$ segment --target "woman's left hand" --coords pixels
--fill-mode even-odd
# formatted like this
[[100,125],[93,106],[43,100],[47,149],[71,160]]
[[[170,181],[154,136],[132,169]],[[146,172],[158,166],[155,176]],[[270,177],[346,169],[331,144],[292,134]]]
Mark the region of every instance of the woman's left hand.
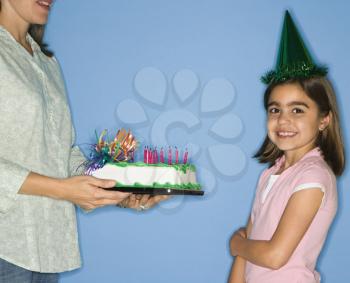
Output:
[[170,197],[166,195],[159,195],[153,196],[146,194],[141,195],[139,194],[132,194],[127,198],[120,203],[119,206],[134,209],[138,211],[141,211],[146,210],[151,208],[160,202],[168,199]]
[[230,247],[231,255],[233,256],[237,256],[238,254],[237,248],[242,240],[247,238],[246,228],[240,228],[234,233],[230,241]]

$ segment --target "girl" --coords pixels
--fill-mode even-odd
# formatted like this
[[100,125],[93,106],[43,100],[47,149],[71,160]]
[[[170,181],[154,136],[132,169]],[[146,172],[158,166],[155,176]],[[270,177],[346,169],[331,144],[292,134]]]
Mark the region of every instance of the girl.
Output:
[[51,52],[47,51],[42,43],[43,32],[52,4],[52,0],[0,0],[0,141],[0,283],[58,282],[57,273],[78,268],[80,264],[80,260],[74,204],[88,210],[107,205],[115,205],[123,202],[124,206],[135,208],[140,207],[151,207],[162,199],[145,197],[138,199],[126,193],[103,190],[114,185],[115,181],[98,179],[88,176],[79,176],[71,177],[84,159],[79,149],[71,146],[74,142],[70,113],[65,94],[65,89],[58,64]]
[[[236,257],[229,280],[230,283],[313,283],[320,282],[320,276],[315,270],[316,263],[337,209],[336,176],[341,176],[345,163],[336,99],[332,86],[325,76],[325,70],[309,63],[309,52],[305,56],[302,72],[297,69],[299,63],[292,62],[296,47],[287,48],[284,41],[282,45],[288,59],[279,57],[276,71],[270,73],[264,78],[269,84],[264,96],[264,105],[267,112],[267,136],[262,146],[255,156],[261,162],[272,165],[263,172],[259,180],[251,215],[246,227],[235,232],[230,241],[231,254]],[[282,37],[289,42],[299,42],[305,48],[287,11]],[[299,54],[298,61],[304,55]]]

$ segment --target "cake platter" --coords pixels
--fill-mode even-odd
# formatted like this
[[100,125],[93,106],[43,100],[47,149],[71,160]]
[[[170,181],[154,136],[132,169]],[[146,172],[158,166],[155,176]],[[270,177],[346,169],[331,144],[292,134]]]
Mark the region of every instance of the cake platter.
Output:
[[146,187],[122,187],[118,186],[118,187],[109,188],[108,190],[111,190],[123,192],[129,192],[135,194],[139,194],[160,195],[186,195],[199,196],[203,196],[205,191],[199,190],[182,189],[176,188],[177,189],[166,188],[162,188],[156,187],[158,188]]

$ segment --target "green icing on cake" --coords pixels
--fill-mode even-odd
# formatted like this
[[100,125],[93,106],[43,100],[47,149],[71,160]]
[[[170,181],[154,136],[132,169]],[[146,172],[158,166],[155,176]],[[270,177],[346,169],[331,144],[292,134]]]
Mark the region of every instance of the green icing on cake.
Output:
[[126,185],[119,182],[117,182],[115,186],[116,187],[128,187],[147,188],[163,188],[187,190],[200,190],[201,188],[200,184],[196,183],[176,184],[165,183],[165,184],[156,183],[156,182],[151,185],[144,185],[139,183],[135,183],[132,185]]
[[170,165],[165,163],[147,164],[143,162],[131,162],[133,163],[127,162],[110,162],[106,164],[108,164],[120,167],[127,167],[131,166],[144,167],[168,167],[173,168],[176,170],[181,171],[184,173],[186,173],[188,169],[189,170],[193,172],[196,172],[195,166],[191,164],[174,164]]

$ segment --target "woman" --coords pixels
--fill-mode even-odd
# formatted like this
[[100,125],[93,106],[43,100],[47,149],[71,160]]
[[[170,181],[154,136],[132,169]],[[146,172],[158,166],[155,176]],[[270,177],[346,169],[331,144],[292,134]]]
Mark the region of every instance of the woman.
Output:
[[148,208],[165,198],[145,196],[137,199],[134,195],[118,192],[103,190],[114,185],[115,181],[98,179],[88,176],[73,176],[84,159],[78,147],[73,147],[74,137],[70,113],[65,94],[65,88],[57,61],[42,43],[43,27],[46,24],[53,0],[0,0],[0,132],[1,136],[0,143],[0,282],[22,283],[31,282],[58,282],[58,273],[80,267],[80,260],[74,203],[87,211],[107,205],[121,204],[133,208]]

